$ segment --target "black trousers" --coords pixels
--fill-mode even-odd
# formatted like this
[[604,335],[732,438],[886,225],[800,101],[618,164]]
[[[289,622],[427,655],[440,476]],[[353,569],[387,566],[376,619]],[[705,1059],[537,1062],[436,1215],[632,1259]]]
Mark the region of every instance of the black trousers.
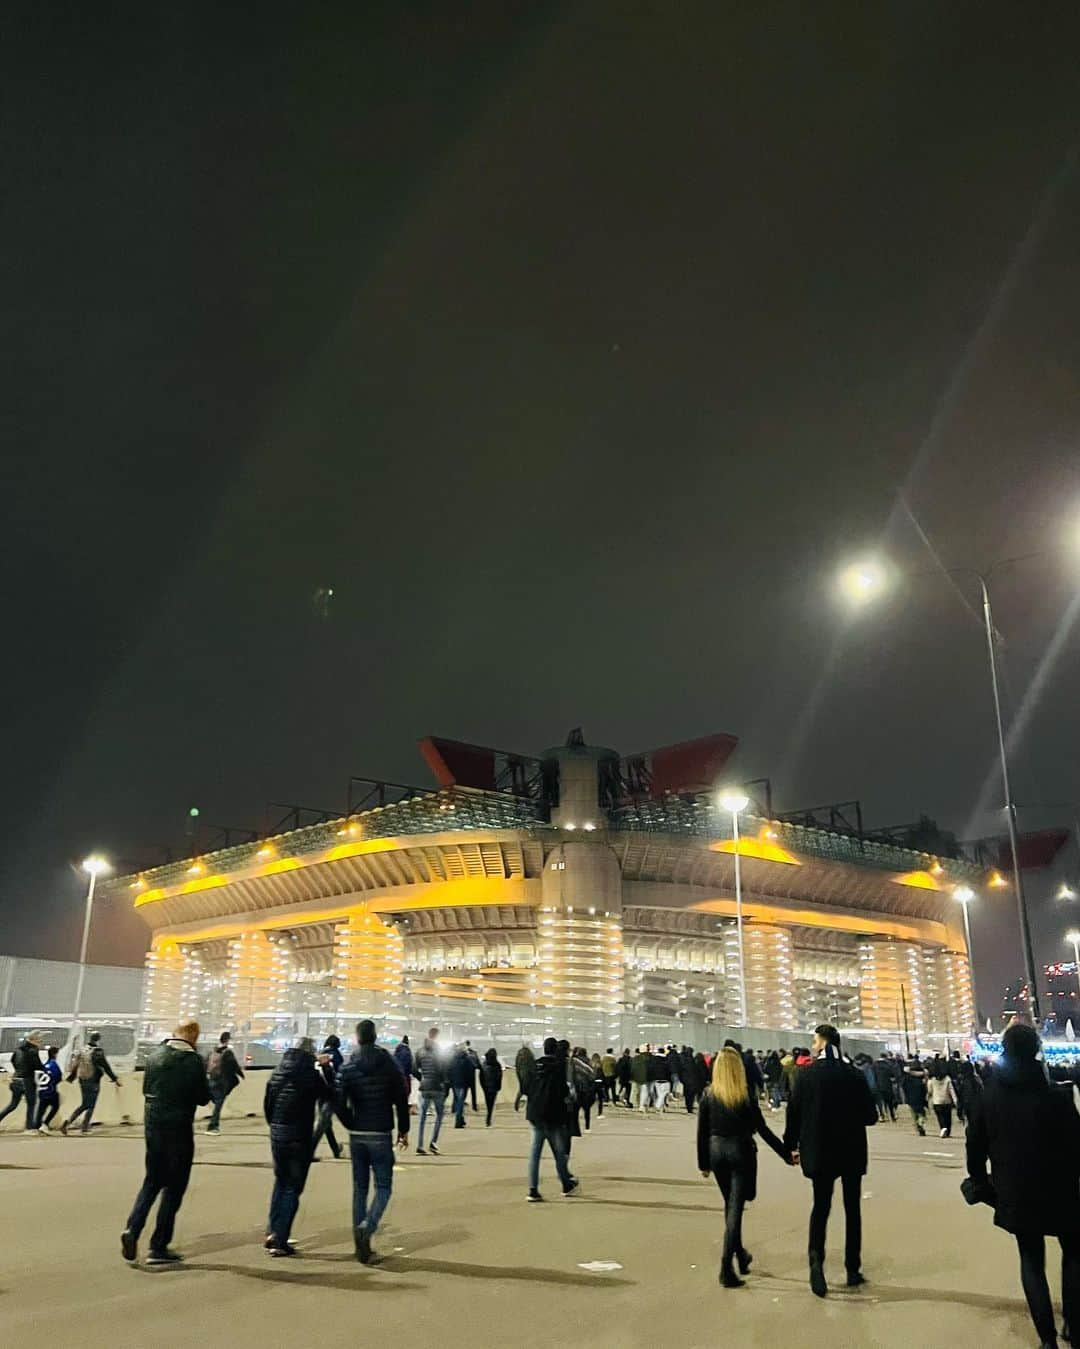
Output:
[[493,1113],[498,1095],[498,1091],[484,1087],[483,1090],[486,1108],[486,1124],[491,1125]]
[[172,1239],[176,1218],[188,1184],[194,1157],[194,1140],[191,1126],[179,1129],[163,1129],[149,1126],[145,1135],[145,1178],[127,1222],[127,1228],[137,1239],[144,1227],[157,1196],[162,1194],[155,1228],[150,1241],[151,1251],[165,1250]]
[[[848,1274],[859,1273],[861,1265],[861,1199],[862,1177],[858,1175],[840,1176],[845,1213],[845,1264]],[[810,1259],[824,1263],[828,1220],[830,1215],[836,1177],[812,1177],[813,1192],[813,1205],[810,1218],[808,1250]]]
[[[1022,1284],[1032,1320],[1037,1333],[1044,1344],[1057,1344],[1054,1312],[1045,1271],[1045,1237],[1041,1234],[1015,1234],[1020,1255]],[[1058,1237],[1062,1252],[1062,1297],[1064,1318],[1071,1329],[1080,1325],[1080,1236],[1071,1234]]]
[[744,1166],[721,1161],[714,1155],[711,1160],[713,1173],[725,1201],[725,1229],[721,1268],[722,1272],[733,1272],[733,1261],[745,1251],[742,1240],[742,1222],[745,1205],[753,1187],[753,1178],[749,1169]]
[[947,1138],[951,1136],[953,1109],[952,1105],[935,1105],[933,1108],[938,1121],[939,1127],[944,1133]]

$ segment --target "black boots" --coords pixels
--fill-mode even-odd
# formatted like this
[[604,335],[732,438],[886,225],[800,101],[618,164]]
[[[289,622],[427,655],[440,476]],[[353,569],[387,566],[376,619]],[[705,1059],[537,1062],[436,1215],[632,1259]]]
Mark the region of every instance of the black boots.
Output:
[[822,1261],[817,1255],[810,1255],[809,1277],[810,1287],[815,1296],[823,1298],[827,1295],[828,1289],[824,1274]]

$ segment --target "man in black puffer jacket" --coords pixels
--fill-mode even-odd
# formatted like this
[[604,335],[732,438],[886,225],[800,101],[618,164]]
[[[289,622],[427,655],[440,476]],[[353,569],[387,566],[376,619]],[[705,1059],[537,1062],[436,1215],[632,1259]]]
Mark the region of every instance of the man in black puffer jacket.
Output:
[[[353,1221],[356,1256],[364,1264],[372,1263],[373,1255],[371,1241],[391,1197],[394,1161],[393,1130],[396,1116],[398,1148],[407,1149],[409,1124],[408,1091],[404,1077],[390,1053],[375,1044],[376,1030],[373,1021],[365,1019],[357,1024],[358,1048],[342,1069],[337,1084],[339,1113],[350,1134],[350,1150],[353,1173]],[[374,1176],[374,1196],[369,1210],[368,1193]]]
[[302,1038],[295,1048],[288,1049],[267,1084],[264,1097],[264,1114],[270,1129],[275,1180],[270,1203],[266,1245],[272,1257],[292,1256],[296,1252],[289,1239],[313,1156],[313,1127],[316,1106],[333,1100],[328,1054],[322,1054],[320,1066],[316,1066],[315,1045],[310,1038]]

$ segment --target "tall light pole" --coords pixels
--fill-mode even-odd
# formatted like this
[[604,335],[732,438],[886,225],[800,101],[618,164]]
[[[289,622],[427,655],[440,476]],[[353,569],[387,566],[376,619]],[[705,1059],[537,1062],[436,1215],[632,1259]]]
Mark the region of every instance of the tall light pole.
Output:
[[74,1003],[71,1039],[71,1048],[74,1048],[74,1041],[79,1029],[79,1021],[85,977],[89,935],[91,923],[93,902],[97,878],[109,870],[109,864],[105,859],[97,855],[90,855],[82,862],[82,870],[88,874],[89,879],[85,905],[85,913],[79,963],[79,969]]
[[1072,944],[1074,952],[1074,960],[1076,968],[1075,972],[1077,977],[1078,993],[1080,993],[1080,932],[1074,929],[1066,934],[1066,940]]
[[953,896],[962,906],[964,928],[972,996],[974,1029],[978,1032],[978,1007],[971,934],[969,916],[969,906],[974,897],[974,891],[968,886],[960,885],[954,889]]
[[747,808],[749,800],[745,793],[737,789],[732,788],[723,790],[719,797],[719,805],[731,814],[732,821],[734,852],[734,872],[736,899],[736,915],[738,958],[739,962],[740,1026],[746,1026],[748,1014],[746,990],[741,882],[739,814]]
[[[1016,805],[1012,795],[1005,735],[1002,720],[997,662],[997,631],[994,625],[988,581],[991,569],[986,574],[970,568],[943,568],[947,575],[973,577],[978,581],[982,600],[982,615],[987,647],[1005,809],[1007,818],[1018,917],[1025,970],[1030,991],[1030,1004],[1034,1023],[1038,1024],[1040,1017],[1036,972],[1029,919],[1018,852]],[[850,566],[840,574],[841,587],[851,603],[861,606],[875,599],[888,585],[889,575],[885,565],[873,558]],[[1023,559],[1011,558],[997,565],[1004,565]]]

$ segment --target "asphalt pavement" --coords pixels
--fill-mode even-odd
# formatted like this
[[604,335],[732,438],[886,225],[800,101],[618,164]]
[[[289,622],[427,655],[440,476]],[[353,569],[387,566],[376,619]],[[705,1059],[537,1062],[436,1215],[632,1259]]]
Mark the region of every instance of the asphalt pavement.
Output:
[[[302,1253],[296,1260],[272,1260],[261,1248],[272,1177],[266,1129],[257,1119],[228,1119],[220,1136],[197,1136],[196,1164],[173,1244],[187,1256],[182,1268],[128,1266],[119,1255],[119,1233],[142,1176],[141,1128],[109,1125],[84,1138],[23,1136],[6,1123],[0,1139],[0,1345],[41,1341],[84,1349],[141,1349],[158,1342],[179,1349],[273,1349],[284,1345],[525,1346],[583,1342],[594,1349],[610,1346],[776,1346],[986,1349],[1037,1343],[1026,1318],[1012,1239],[994,1229],[986,1208],[969,1209],[961,1199],[963,1139],[917,1138],[906,1119],[871,1130],[871,1169],[864,1185],[864,1290],[835,1289],[821,1302],[805,1284],[809,1183],[762,1147],[758,1200],[748,1210],[744,1236],[755,1262],[745,1289],[720,1290],[717,1281],[723,1206],[714,1184],[697,1176],[693,1121],[680,1108],[660,1117],[610,1109],[574,1147],[573,1166],[582,1183],[580,1196],[562,1199],[549,1156],[542,1165],[543,1205],[526,1204],[527,1125],[503,1102],[490,1129],[470,1111],[467,1129],[443,1128],[441,1157],[401,1156],[386,1224],[375,1240],[384,1263],[368,1269],[354,1259],[350,1225],[351,1168],[327,1155],[313,1167],[294,1233]],[[838,1193],[829,1238],[827,1274],[842,1286],[843,1216]]]

